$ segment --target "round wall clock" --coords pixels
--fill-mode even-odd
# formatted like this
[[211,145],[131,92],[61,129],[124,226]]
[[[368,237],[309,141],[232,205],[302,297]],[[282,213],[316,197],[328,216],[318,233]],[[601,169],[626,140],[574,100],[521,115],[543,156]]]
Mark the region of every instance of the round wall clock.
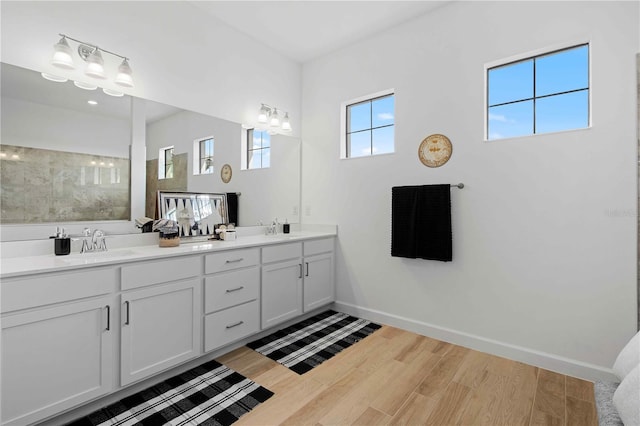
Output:
[[232,169],[230,165],[228,164],[224,164],[221,169],[221,178],[224,183],[227,183],[231,180],[232,176]]
[[445,136],[441,134],[433,134],[424,139],[421,143],[418,150],[418,155],[420,160],[425,166],[432,167],[440,167],[448,161],[452,153],[452,145],[449,139]]

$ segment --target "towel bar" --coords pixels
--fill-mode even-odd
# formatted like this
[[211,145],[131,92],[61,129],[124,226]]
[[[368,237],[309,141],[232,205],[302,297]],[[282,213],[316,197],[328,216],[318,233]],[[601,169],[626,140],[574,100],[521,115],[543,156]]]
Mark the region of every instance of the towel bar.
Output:
[[464,188],[464,184],[462,183],[458,183],[460,184],[451,184],[450,187],[456,187],[460,189],[463,189]]

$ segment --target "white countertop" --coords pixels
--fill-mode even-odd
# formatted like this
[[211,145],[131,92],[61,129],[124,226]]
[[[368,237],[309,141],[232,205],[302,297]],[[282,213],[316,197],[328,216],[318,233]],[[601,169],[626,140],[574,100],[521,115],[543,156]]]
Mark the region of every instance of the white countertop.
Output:
[[314,230],[295,231],[289,234],[265,235],[251,235],[241,236],[233,241],[220,241],[188,242],[182,241],[179,247],[160,247],[156,244],[118,248],[103,252],[87,253],[83,254],[73,253],[69,255],[57,256],[53,254],[12,257],[3,257],[0,261],[0,278],[7,278],[49,272],[57,272],[78,269],[162,258],[261,246],[326,237],[336,236],[336,229],[325,228]]

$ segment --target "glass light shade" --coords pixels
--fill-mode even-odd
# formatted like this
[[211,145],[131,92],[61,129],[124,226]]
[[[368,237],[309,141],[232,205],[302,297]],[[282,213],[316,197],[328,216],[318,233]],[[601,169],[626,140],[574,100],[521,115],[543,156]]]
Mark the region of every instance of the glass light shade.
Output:
[[292,131],[288,115],[288,112],[286,112],[284,117],[282,121],[281,127],[283,131]]
[[97,89],[97,85],[95,85],[78,81],[74,81],[74,85],[79,88],[86,90],[95,90]]
[[124,96],[124,93],[114,90],[106,88],[103,88],[103,92],[109,96],[120,97]]
[[43,72],[41,75],[44,78],[51,81],[58,82],[64,82],[68,81],[68,79],[63,77],[61,77]]
[[85,70],[85,74],[91,77],[105,79],[106,75],[104,71],[104,61],[100,52],[97,48],[88,56],[87,61],[87,66]]
[[280,125],[280,120],[279,118],[277,109],[274,109],[271,114],[270,119],[270,126],[273,127],[279,127]]
[[115,83],[121,86],[128,87],[132,88],[134,85],[132,77],[132,71],[127,59],[124,59],[120,65],[118,69],[118,73],[115,80]]
[[269,112],[267,107],[263,104],[260,109],[258,117],[258,122],[261,123],[267,123],[268,119],[268,114]]
[[57,67],[67,69],[75,69],[75,67],[72,56],[72,52],[70,47],[65,37],[63,37],[58,43],[54,45],[54,52],[52,57],[50,61],[51,64]]

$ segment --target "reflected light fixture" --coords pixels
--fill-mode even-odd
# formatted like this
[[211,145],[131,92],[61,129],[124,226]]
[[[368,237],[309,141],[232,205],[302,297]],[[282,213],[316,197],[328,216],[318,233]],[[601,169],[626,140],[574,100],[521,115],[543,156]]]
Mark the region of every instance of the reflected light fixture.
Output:
[[278,108],[262,103],[258,115],[258,126],[255,126],[262,130],[267,130],[269,134],[288,133],[292,130],[289,118],[288,112],[284,112],[284,117],[281,119],[282,110],[278,110]]
[[[86,62],[85,74],[90,77],[100,79],[106,79],[107,77],[104,66],[104,60],[101,54],[106,53],[121,58],[122,62],[119,66],[114,82],[116,84],[124,87],[133,88],[134,84],[132,74],[132,70],[129,64],[129,59],[126,57],[99,47],[93,44],[76,39],[64,34],[59,34],[62,38],[58,43],[54,45],[54,52],[51,58],[50,63],[56,67],[71,70],[76,69],[68,39],[78,43],[77,51],[80,58]],[[61,77],[54,76],[57,80],[50,78],[53,75],[42,73],[43,77],[53,81],[63,81]]]

